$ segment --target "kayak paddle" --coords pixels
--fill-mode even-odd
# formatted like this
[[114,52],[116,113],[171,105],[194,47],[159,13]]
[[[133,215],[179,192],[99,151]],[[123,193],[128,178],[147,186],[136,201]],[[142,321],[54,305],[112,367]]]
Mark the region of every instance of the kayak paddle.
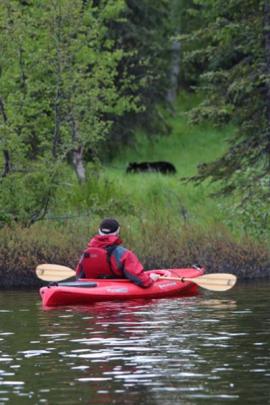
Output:
[[[188,281],[206,289],[216,291],[223,291],[227,290],[231,288],[236,284],[237,278],[235,275],[227,273],[213,273],[200,276],[194,278],[182,277],[172,277],[160,276],[159,279],[166,280],[173,280],[181,282],[186,282]],[[73,269],[62,265],[52,264],[42,264],[37,266],[36,271],[37,277],[45,281],[53,282],[54,281],[59,281],[73,277],[77,274]]]
[[224,291],[230,289],[236,284],[237,278],[235,275],[227,273],[211,273],[213,274],[208,274],[200,276],[194,278],[182,277],[169,277],[161,276],[160,279],[175,280],[184,282],[189,281],[194,283],[203,288],[214,291]]

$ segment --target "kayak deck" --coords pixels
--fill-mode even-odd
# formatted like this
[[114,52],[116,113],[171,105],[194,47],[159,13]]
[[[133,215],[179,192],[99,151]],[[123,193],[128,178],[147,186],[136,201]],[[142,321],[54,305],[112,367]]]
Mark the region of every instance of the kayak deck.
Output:
[[[67,305],[86,305],[97,301],[118,300],[127,300],[141,298],[151,299],[154,298],[164,298],[173,296],[190,295],[195,294],[197,290],[197,285],[189,281],[168,280],[164,279],[158,280],[151,286],[147,288],[142,288],[136,285],[132,282],[126,279],[83,279],[70,283],[66,283],[67,285],[53,285],[40,288],[40,294],[42,301],[44,307],[51,307]],[[194,278],[204,274],[204,268],[184,268],[180,269],[151,270],[151,273],[156,273],[162,276],[169,277],[183,277]]]

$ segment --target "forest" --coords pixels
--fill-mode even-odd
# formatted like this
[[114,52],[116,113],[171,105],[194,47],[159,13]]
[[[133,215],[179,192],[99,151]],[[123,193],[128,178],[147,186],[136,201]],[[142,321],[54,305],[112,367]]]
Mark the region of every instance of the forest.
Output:
[[[246,278],[269,275],[270,251],[269,243],[270,161],[270,0],[78,0],[2,0],[0,4],[0,207],[0,272],[20,272],[25,275],[40,262],[54,262],[74,266],[90,235],[104,216],[116,216],[121,222],[127,244],[138,253],[147,267],[185,265],[195,262],[203,263],[210,270],[233,270]],[[176,175],[163,175],[158,173],[126,174],[126,168],[130,162],[165,160],[176,166]]]

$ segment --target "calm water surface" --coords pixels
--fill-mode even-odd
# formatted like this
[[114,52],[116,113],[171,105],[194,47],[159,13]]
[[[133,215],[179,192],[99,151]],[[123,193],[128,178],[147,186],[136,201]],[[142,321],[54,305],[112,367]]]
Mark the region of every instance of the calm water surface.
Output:
[[26,292],[0,291],[0,404],[116,404],[205,404],[270,404],[270,331],[269,296],[270,282],[257,284],[239,285],[227,292],[211,292],[203,290],[199,296],[192,297],[144,301],[114,302],[99,303],[88,307],[68,307],[46,311],[42,309],[37,291]]

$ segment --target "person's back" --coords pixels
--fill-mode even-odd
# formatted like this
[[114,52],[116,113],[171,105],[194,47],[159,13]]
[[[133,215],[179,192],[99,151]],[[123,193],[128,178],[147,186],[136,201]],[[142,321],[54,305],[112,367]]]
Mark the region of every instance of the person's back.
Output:
[[121,246],[122,241],[119,236],[120,228],[119,223],[114,219],[105,219],[101,224],[99,230],[99,234],[95,236],[91,239],[78,264],[76,270],[76,274],[77,278],[128,278],[136,284],[142,287],[147,287],[151,286],[156,278],[144,271],[143,267],[136,256],[133,252]]
[[[81,259],[77,269],[77,275],[81,278],[119,278],[124,277],[122,273],[121,269],[118,262],[117,263],[116,257],[119,256],[119,248],[117,251],[117,255],[113,254],[114,250],[119,246],[120,249],[121,240],[118,236],[110,235],[96,235],[89,241],[87,249],[84,252]],[[121,247],[121,252],[125,248]]]

